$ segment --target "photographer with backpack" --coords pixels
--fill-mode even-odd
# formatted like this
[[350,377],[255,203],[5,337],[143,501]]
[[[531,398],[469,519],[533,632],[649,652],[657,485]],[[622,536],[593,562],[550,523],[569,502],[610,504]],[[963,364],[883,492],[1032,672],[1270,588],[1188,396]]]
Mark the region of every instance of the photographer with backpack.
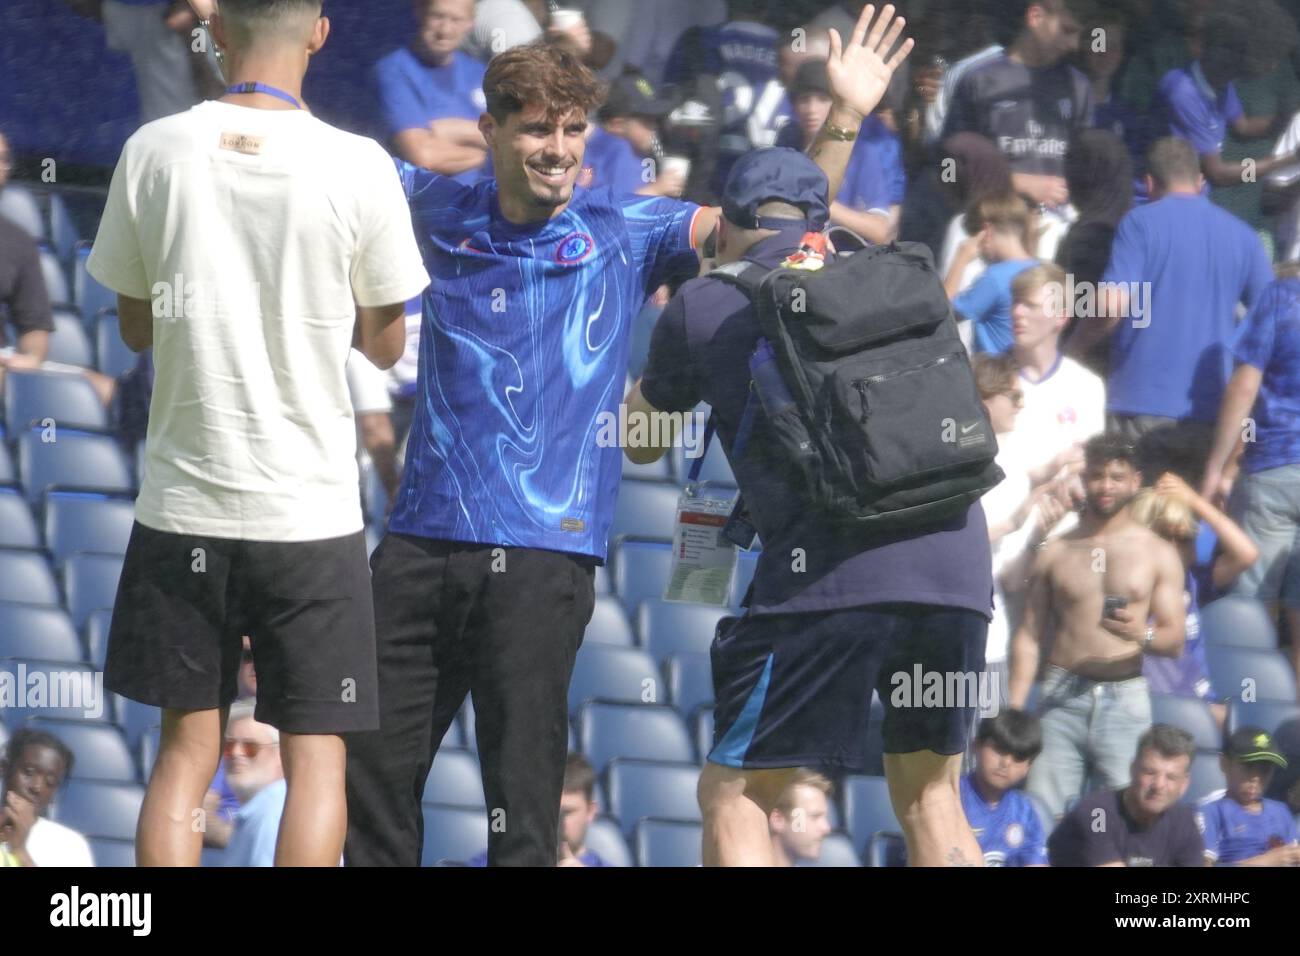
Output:
[[[700,787],[706,865],[772,865],[767,816],[798,766],[838,773],[865,773],[867,720],[874,688],[884,705],[884,762],[892,801],[913,865],[980,865],[982,856],[960,806],[960,763],[977,709],[992,591],[990,547],[979,496],[999,481],[994,433],[979,398],[943,287],[927,250],[910,243],[822,259],[829,203],[827,179],[808,157],[789,149],[764,149],[739,158],[724,189],[716,271],[684,285],[656,325],[646,372],[627,398],[629,416],[689,410],[705,400],[743,495],[723,535],[745,547],[756,532],[763,546],[744,616],[721,621],[712,649],[716,731]],[[625,449],[634,462],[654,461],[667,449],[655,445]]]

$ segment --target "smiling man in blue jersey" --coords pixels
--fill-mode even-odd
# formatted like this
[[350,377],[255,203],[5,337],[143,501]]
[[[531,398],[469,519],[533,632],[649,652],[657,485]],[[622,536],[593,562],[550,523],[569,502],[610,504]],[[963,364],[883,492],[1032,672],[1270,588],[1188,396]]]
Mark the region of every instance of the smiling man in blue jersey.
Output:
[[981,720],[975,742],[976,768],[961,779],[961,799],[963,810],[979,844],[986,866],[1048,866],[1045,832],[1029,796],[1017,788],[1028,776],[1030,765],[1042,749],[1042,733],[1037,718],[1023,711],[1005,710],[995,716]]
[[[621,470],[621,449],[600,445],[604,414],[617,414],[626,376],[629,325],[649,292],[674,270],[698,271],[696,249],[710,240],[719,212],[675,200],[574,189],[583,163],[588,112],[600,101],[599,83],[574,55],[560,47],[535,43],[495,57],[483,82],[489,111],[479,120],[498,178],[472,187],[410,167],[402,175],[427,267],[437,279],[424,301],[418,392],[402,483],[386,535],[372,558],[379,654],[381,730],[349,739],[349,865],[415,864],[421,856],[421,793],[436,750],[468,693],[472,694],[490,833],[488,864],[553,866],[568,736],[566,697],[574,660],[594,605],[594,566],[604,560]],[[841,53],[837,44],[830,68],[836,99],[827,128],[809,151],[838,190],[861,118],[875,107],[910,40],[887,62],[876,50],[887,25],[892,46],[903,26],[887,5],[866,46],[871,6]]]

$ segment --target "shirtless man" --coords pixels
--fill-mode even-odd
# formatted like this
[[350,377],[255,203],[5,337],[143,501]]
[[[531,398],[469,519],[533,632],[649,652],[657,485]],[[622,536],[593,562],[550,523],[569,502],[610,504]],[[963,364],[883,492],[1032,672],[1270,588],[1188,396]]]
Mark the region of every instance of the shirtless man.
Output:
[[1077,529],[1044,545],[1032,568],[1023,618],[1011,644],[1010,707],[1023,709],[1042,658],[1046,659],[1039,699],[1044,747],[1029,776],[1028,789],[1042,798],[1059,818],[1069,801],[1083,792],[1087,770],[1100,787],[1117,788],[1129,783],[1129,766],[1139,738],[1151,723],[1150,695],[1141,673],[1143,653],[1177,657],[1184,645],[1183,569],[1175,548],[1131,518],[1127,506],[1142,485],[1133,447],[1115,435],[1096,435],[1085,444],[1085,507]]

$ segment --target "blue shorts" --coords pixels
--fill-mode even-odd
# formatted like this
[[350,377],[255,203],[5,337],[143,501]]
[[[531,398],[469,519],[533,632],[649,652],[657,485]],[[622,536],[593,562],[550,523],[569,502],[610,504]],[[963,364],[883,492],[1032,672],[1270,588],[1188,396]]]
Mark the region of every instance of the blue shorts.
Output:
[[[883,731],[885,754],[927,750],[946,755],[964,752],[976,714],[989,689],[984,673],[988,619],[973,610],[917,604],[890,604],[803,614],[745,616],[720,620],[711,651],[715,704],[714,746],[707,759],[719,765],[750,769],[806,767],[859,774],[868,768],[867,726],[874,689],[885,708]],[[999,696],[996,687],[985,707],[997,711]]]

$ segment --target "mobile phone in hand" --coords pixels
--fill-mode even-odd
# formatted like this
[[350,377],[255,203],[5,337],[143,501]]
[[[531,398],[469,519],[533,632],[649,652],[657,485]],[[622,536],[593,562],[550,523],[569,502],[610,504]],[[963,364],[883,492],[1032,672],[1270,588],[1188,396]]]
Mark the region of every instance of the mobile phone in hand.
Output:
[[1104,600],[1104,604],[1103,617],[1115,617],[1115,612],[1120,609],[1127,607],[1128,601],[1127,597],[1119,596],[1107,595]]

